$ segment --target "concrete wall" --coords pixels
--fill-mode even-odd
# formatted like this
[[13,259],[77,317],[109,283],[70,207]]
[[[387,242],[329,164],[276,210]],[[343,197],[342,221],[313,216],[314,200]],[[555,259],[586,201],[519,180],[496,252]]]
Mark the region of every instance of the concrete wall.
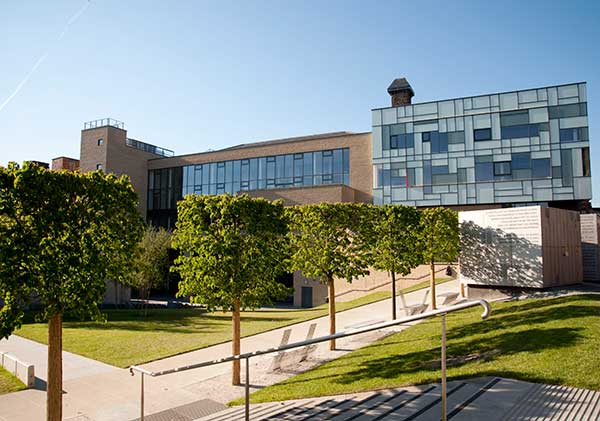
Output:
[[16,377],[29,388],[34,388],[35,383],[34,365],[23,362],[18,359],[14,356],[8,353],[0,351],[0,366],[1,366]]
[[107,280],[106,283],[106,290],[105,294],[103,298],[103,304],[114,305],[121,305],[128,304],[131,298],[131,287],[127,286],[115,281]]
[[496,287],[540,288],[576,283],[582,281],[582,271],[578,213],[565,210],[534,206],[516,208],[463,212],[459,213],[461,232],[460,280],[463,284],[482,285]]
[[262,197],[271,200],[283,200],[285,205],[289,206],[310,203],[329,203],[356,202],[356,196],[360,196],[359,192],[347,186],[346,185],[321,185],[302,187],[298,187],[282,189],[269,189],[253,190],[246,192],[253,197]]

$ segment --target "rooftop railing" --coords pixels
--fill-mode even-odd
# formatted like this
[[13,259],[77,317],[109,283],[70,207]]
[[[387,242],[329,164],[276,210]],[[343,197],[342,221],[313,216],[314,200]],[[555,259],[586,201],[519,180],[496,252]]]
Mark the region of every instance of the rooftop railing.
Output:
[[139,150],[151,153],[165,157],[170,157],[174,156],[174,151],[164,148],[153,145],[131,138],[126,138],[126,145]]
[[136,372],[141,373],[141,398],[140,405],[141,415],[140,420],[144,421],[144,376],[156,377],[193,369],[215,365],[237,360],[245,360],[245,420],[250,421],[249,398],[250,358],[307,346],[324,342],[334,339],[338,339],[370,332],[437,316],[441,316],[441,384],[442,388],[441,395],[441,420],[447,421],[447,393],[446,370],[446,314],[479,305],[483,307],[482,319],[486,319],[491,313],[490,305],[485,299],[476,301],[470,301],[439,309],[361,328],[344,331],[338,333],[267,349],[227,357],[220,359],[154,372],[134,365],[130,367],[131,376]]
[[124,130],[125,126],[124,122],[115,119],[109,118],[100,119],[84,122],[84,130],[102,127],[110,126]]

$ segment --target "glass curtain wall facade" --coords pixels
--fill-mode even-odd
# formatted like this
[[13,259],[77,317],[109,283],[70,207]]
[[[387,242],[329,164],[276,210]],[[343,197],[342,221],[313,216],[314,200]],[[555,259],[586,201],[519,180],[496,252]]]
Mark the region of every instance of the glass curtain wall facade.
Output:
[[375,204],[396,203],[418,206],[524,203],[591,199],[591,192],[586,87],[585,83],[574,84],[449,100],[373,110],[373,164],[374,176],[373,195]]
[[342,184],[349,185],[349,148],[334,149],[309,152],[205,163],[173,168],[168,168],[149,171],[148,220],[152,224],[169,228],[173,227],[176,217],[176,203],[188,194],[234,194],[241,191],[298,187],[332,184]]

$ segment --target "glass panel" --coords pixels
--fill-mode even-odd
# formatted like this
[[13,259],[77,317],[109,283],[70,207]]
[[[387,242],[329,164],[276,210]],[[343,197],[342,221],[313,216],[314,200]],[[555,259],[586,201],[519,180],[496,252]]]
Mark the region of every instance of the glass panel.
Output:
[[233,160],[233,182],[235,183],[240,181],[241,177],[241,163],[239,160],[235,160],[234,162]]
[[317,175],[321,175],[322,173],[322,152],[314,152],[313,155],[314,160],[313,158],[314,165],[313,174]]
[[532,167],[532,176],[535,178],[545,178],[551,176],[551,161],[548,157],[544,159],[534,159],[531,161]]
[[250,176],[249,167],[249,161],[247,160],[242,160],[241,163],[241,181],[244,182],[249,180],[249,174]]
[[334,150],[333,157],[333,173],[336,174],[341,174],[343,171],[343,153],[341,149],[336,149],[338,150]]
[[222,162],[217,164],[217,183],[224,183],[225,181],[225,164]]
[[423,132],[422,135],[422,140],[423,142],[427,142],[431,141],[431,132]]
[[493,166],[493,162],[488,162],[484,163],[475,163],[475,177],[476,181],[490,181],[494,179]]
[[465,138],[464,131],[458,131],[454,132],[450,132],[446,135],[448,135],[448,143],[451,144],[461,144],[465,142]]
[[457,174],[455,173],[453,174],[446,174],[434,175],[432,176],[433,180],[433,184],[456,184],[457,182]]
[[500,114],[500,118],[501,126],[508,126],[525,125],[529,124],[529,111],[513,111],[511,112],[504,112]]
[[285,177],[285,157],[284,155],[280,155],[276,157],[276,179],[281,179]]
[[588,137],[588,127],[579,127],[581,128],[576,128],[560,129],[560,142],[568,142],[585,141],[589,140]]
[[465,168],[458,168],[458,183],[466,183],[467,181],[467,169]]
[[[285,155],[285,167],[284,172],[286,179],[291,179],[293,176],[293,156],[294,155],[290,154],[289,155]],[[292,182],[290,181],[292,180],[288,180],[287,183]]]
[[504,127],[501,128],[501,137],[504,139],[521,138],[535,136],[539,136],[539,127],[536,123],[531,125],[524,125]]
[[309,152],[310,153],[304,153],[303,163],[304,169],[303,169],[305,177],[313,174],[313,153]]
[[531,168],[530,157],[530,153],[514,153],[511,158],[512,166],[513,169],[529,169]]
[[323,154],[323,162],[322,173],[325,174],[330,174],[334,171],[333,170],[332,153],[326,153],[331,151],[324,151]]
[[275,177],[275,161],[274,159],[270,161],[267,158],[267,179],[274,179]]
[[[350,164],[349,159],[349,152],[350,154],[349,148],[344,148],[343,151],[343,173],[345,174],[349,174],[349,168]],[[344,184],[348,184],[350,183],[345,181]]]
[[494,164],[494,175],[499,176],[503,176],[510,175],[511,173],[511,163],[509,162],[497,162],[495,163]]
[[564,187],[569,187],[573,185],[573,179],[572,156],[572,149],[561,150],[561,158],[562,178],[562,182]]
[[487,128],[483,129],[475,129],[474,132],[474,140],[476,141],[480,141],[491,140],[492,138],[491,130],[490,128]]
[[294,157],[294,177],[302,177],[303,175],[303,154],[296,154]]
[[532,173],[531,169],[513,169],[512,172],[512,178],[516,180],[525,179],[531,179],[532,177]]
[[591,174],[590,165],[590,154],[589,147],[585,147],[581,149],[582,157],[583,176],[588,178]]
[[548,108],[549,112],[549,118],[552,119],[565,118],[572,117],[583,116],[587,115],[587,107],[586,103],[579,103],[575,104],[570,104],[566,105],[552,106]]
[[449,172],[447,164],[446,166],[433,166],[431,167],[431,171],[432,175],[448,174]]
[[233,180],[233,161],[226,161],[225,164],[225,181],[231,183]]
[[250,170],[249,179],[253,181],[258,179],[258,160],[257,158],[253,158],[251,159],[250,160],[250,165],[249,172]]
[[431,185],[431,162],[430,160],[426,160],[424,161],[423,162],[423,181],[424,185]]

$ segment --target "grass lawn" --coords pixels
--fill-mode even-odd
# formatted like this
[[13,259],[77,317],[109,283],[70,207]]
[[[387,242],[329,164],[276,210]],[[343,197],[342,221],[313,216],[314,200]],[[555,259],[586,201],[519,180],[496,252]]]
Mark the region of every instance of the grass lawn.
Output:
[[[126,367],[202,348],[231,340],[231,314],[221,312],[207,313],[201,309],[149,309],[146,318],[140,310],[118,310],[106,311],[108,323],[98,322],[64,321],[63,326],[63,346],[65,350],[119,367]],[[309,309],[263,309],[256,311],[242,312],[241,323],[241,333],[243,337],[327,315],[327,304]],[[22,328],[14,333],[20,336],[42,343],[47,344],[47,323],[23,323]],[[336,311],[342,311],[379,301],[391,297],[391,292],[377,292],[351,301],[336,303]],[[427,287],[429,282],[423,282],[406,289],[405,291]],[[451,280],[443,277],[436,283],[442,283]]]
[[[494,303],[491,318],[480,320],[481,307],[447,315],[448,338],[448,380],[480,376],[500,376],[529,381],[572,386],[600,390],[600,294]],[[251,396],[252,402],[262,402],[347,393],[439,381],[440,335],[440,319],[428,319],[420,324],[302,374],[256,392]]]
[[4,368],[0,367],[0,394],[3,394],[25,389],[26,387],[20,380],[4,369]]

